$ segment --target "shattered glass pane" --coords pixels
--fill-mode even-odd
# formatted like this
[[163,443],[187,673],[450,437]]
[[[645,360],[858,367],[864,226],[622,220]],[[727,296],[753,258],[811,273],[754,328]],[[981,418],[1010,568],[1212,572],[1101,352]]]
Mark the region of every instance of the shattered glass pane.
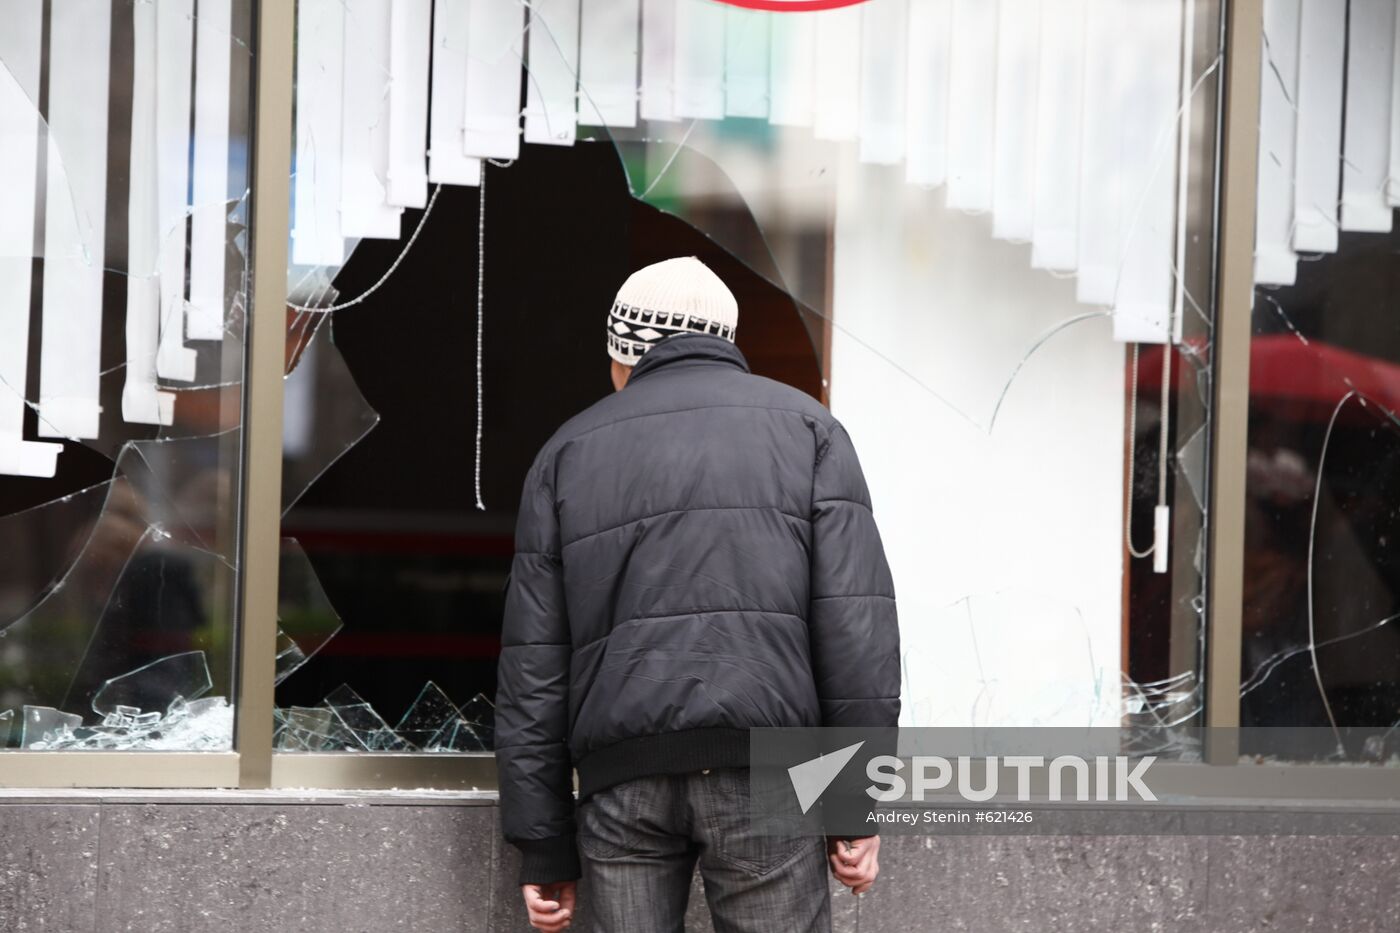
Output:
[[12,706],[52,707],[84,718],[91,710],[103,715],[122,705],[162,714],[177,696],[192,700],[215,687],[226,694],[232,680],[231,652],[223,637],[230,627],[227,619],[214,616],[214,596],[230,584],[232,569],[213,554],[179,545],[137,521],[135,515],[110,509],[99,518],[94,531],[80,536],[86,545],[66,578],[30,611],[0,631],[0,701]]
[[1279,759],[1387,761],[1400,716],[1400,392],[1400,323],[1392,312],[1397,248],[1395,162],[1389,152],[1396,112],[1374,92],[1390,86],[1391,54],[1377,56],[1372,34],[1392,35],[1394,11],[1386,5],[1341,7],[1270,4],[1265,7],[1249,398],[1240,718],[1244,726],[1284,727],[1315,740],[1277,753],[1250,744],[1242,752]]
[[[709,30],[692,18],[727,14],[718,4],[688,4],[672,23],[647,4],[635,15],[577,23],[546,4],[491,4],[490,28],[465,29],[446,16],[410,40],[433,44],[429,88],[406,87],[375,36],[372,25],[335,3],[300,7],[296,170],[292,224],[284,534],[302,542],[305,569],[345,628],[308,661],[284,611],[278,666],[300,666],[279,684],[279,749],[371,748],[389,721],[398,740],[423,751],[473,751],[491,747],[495,658],[519,484],[534,454],[558,424],[608,391],[601,321],[628,272],[671,255],[697,255],[728,283],[743,308],[738,342],[754,370],[821,398],[853,433],[867,473],[903,605],[906,724],[1123,724],[1128,743],[1198,723],[1202,713],[1203,541],[1213,317],[1216,117],[1222,47],[1214,5],[1151,0],[1120,21],[1116,4],[1047,13],[1032,28],[990,15],[952,29],[934,5],[871,0],[858,8],[807,14],[757,12]],[[427,116],[429,146],[382,144],[376,133],[385,110],[409,120]],[[345,683],[334,721],[314,724],[291,712],[316,707]],[[322,146],[336,113],[369,132]],[[1200,752],[1185,731],[1154,753],[1191,758]]]
[[197,700],[213,686],[204,651],[191,651],[160,659],[136,670],[106,681],[93,697],[92,710],[100,714],[121,713],[123,709],[141,711],[166,711],[177,701]]
[[[0,573],[0,709],[39,710],[31,724],[21,712],[8,740],[36,748],[229,748],[232,707],[170,708],[173,696],[141,669],[164,658],[202,651],[208,671],[203,690],[231,696],[241,458],[252,57],[250,0],[196,5],[188,1],[63,5],[21,0],[7,5],[0,35],[0,166],[7,192],[0,220],[0,551],[8,556]],[[106,682],[125,694],[94,720],[90,704]]]

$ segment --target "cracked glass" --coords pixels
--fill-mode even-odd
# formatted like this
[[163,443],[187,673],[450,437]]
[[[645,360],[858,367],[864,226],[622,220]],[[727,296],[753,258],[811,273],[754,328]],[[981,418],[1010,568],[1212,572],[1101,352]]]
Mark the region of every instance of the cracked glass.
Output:
[[88,0],[54,5],[37,0],[3,0],[0,39],[0,374],[0,690],[0,748],[219,751],[231,749],[245,308],[252,5],[248,0]]
[[1396,761],[1400,721],[1400,509],[1400,417],[1400,325],[1392,310],[1400,275],[1393,211],[1400,202],[1400,154],[1392,129],[1397,126],[1395,12],[1393,4],[1330,5],[1272,1],[1265,4],[1249,404],[1245,533],[1246,543],[1240,714],[1243,726],[1306,727],[1315,740],[1291,751],[1291,758]]
[[872,0],[828,12],[754,12],[711,0],[301,1],[298,6],[296,157],[290,237],[285,535],[296,540],[342,628],[278,688],[279,750],[489,750],[494,668],[519,485],[536,450],[565,419],[609,391],[603,325],[617,287],[634,268],[677,255],[696,255],[726,280],[742,308],[737,342],[754,369],[829,403],[860,449],[900,599],[906,725],[1118,725],[1151,733],[1159,754],[1192,759],[1200,750],[1186,727],[1201,725],[1217,127],[1221,56],[1219,3],[1193,0]]

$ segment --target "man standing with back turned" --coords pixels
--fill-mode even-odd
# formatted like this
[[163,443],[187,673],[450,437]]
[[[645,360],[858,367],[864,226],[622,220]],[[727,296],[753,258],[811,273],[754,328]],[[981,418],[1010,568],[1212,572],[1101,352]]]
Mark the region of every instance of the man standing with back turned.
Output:
[[[878,872],[879,837],[845,840],[755,835],[749,824],[749,727],[894,726],[899,712],[900,663],[893,587],[852,441],[826,408],[793,388],[751,374],[734,341],[739,308],[723,281],[695,258],[676,258],[641,269],[625,281],[607,320],[614,393],[567,422],[541,450],[523,486],[500,658],[496,749],[505,837],[523,853],[521,882],[530,921],[538,930],[562,931],[575,916],[575,880],[584,875],[596,929],[610,933],[680,932],[697,860],[716,931],[829,931],[826,867],[857,894],[869,889]],[[578,769],[579,803],[573,797],[572,769]]]

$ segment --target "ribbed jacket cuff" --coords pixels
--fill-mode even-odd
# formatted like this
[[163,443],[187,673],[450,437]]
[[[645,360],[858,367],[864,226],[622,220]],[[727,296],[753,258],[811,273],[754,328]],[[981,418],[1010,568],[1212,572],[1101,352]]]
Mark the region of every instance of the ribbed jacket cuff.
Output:
[[512,842],[522,854],[522,865],[518,883],[545,885],[578,879],[581,875],[581,868],[576,846],[576,837],[572,834],[533,840],[520,840]]

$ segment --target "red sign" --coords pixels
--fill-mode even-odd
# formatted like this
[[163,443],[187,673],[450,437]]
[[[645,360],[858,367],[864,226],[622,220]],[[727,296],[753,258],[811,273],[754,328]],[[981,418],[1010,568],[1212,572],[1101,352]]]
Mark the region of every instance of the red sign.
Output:
[[719,2],[743,8],[784,12],[797,12],[824,10],[855,5],[866,0],[719,0]]

